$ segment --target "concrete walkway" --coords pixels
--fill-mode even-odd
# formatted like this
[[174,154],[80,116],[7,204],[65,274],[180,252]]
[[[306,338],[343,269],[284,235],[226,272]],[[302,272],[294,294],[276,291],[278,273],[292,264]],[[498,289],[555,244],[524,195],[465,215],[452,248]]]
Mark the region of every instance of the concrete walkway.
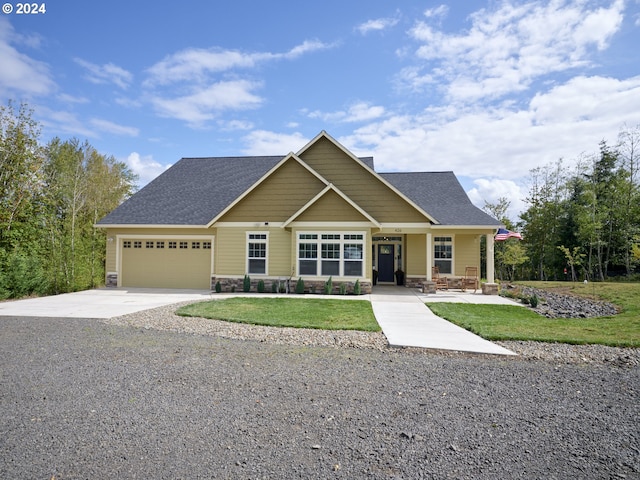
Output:
[[434,295],[424,295],[413,289],[388,286],[376,286],[370,296],[373,312],[391,346],[416,347],[478,353],[506,355],[516,355],[511,351],[484,339],[433,314],[424,303],[427,301],[443,301],[472,303],[517,304],[501,297],[459,292],[440,292]]

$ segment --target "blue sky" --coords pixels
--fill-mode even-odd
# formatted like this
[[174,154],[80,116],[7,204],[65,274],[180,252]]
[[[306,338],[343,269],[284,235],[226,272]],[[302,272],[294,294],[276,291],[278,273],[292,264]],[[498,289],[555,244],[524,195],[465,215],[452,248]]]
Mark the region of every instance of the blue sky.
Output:
[[350,2],[330,0],[322,2],[237,0],[230,2],[184,0],[180,2],[58,0],[44,3],[46,13],[18,15],[16,1],[12,13],[0,13],[0,100],[28,101],[42,127],[43,143],[54,137],[86,139],[100,151],[128,163],[144,184],[182,157],[284,154],[298,150],[323,129],[359,156],[374,156],[377,171],[454,171],[476,205],[505,196],[512,200],[511,216],[514,221],[528,190],[529,170],[563,158],[567,166],[596,151],[602,138],[615,145],[620,129],[640,125],[640,0],[589,0],[436,2],[424,0]]

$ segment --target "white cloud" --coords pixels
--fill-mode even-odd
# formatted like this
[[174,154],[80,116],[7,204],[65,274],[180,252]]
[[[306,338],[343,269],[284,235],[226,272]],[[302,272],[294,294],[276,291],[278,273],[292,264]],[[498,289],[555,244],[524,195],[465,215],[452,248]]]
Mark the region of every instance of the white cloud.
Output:
[[424,12],[424,16],[428,18],[441,18],[447,16],[447,15],[449,11],[449,7],[446,5],[442,4],[437,7],[429,9],[428,9]]
[[41,121],[46,130],[50,130],[58,135],[62,133],[74,136],[90,138],[96,138],[97,134],[86,126],[86,122],[82,121],[73,113],[65,111],[60,111],[52,110],[44,106],[40,105],[37,109]]
[[186,81],[190,83],[207,82],[211,75],[236,69],[243,69],[252,68],[263,62],[285,59],[291,60],[312,52],[333,47],[317,40],[307,40],[286,52],[281,53],[259,52],[243,52],[236,50],[228,50],[216,47],[208,49],[192,48],[183,50],[168,56],[148,69],[149,77],[145,80],[144,85],[150,87]]
[[8,19],[0,17],[0,66],[0,94],[8,96],[16,93],[40,96],[49,94],[56,89],[56,85],[52,78],[48,64],[33,59],[16,49],[16,45],[24,45],[30,47],[38,46],[35,37],[27,37],[16,34]]
[[85,104],[89,102],[89,100],[85,97],[78,97],[63,93],[58,95],[57,96],[56,98],[60,101],[64,103],[73,104]]
[[139,179],[138,182],[138,186],[141,187],[145,185],[169,168],[172,164],[163,165],[158,162],[151,156],[141,156],[138,152],[133,152],[124,160],[134,173],[138,175]]
[[139,129],[134,127],[123,126],[109,121],[95,118],[90,120],[91,124],[99,130],[102,131],[117,135],[137,137],[139,133]]
[[107,84],[112,83],[122,89],[126,89],[133,80],[133,75],[126,70],[112,63],[108,63],[103,65],[97,65],[79,58],[73,60],[87,71],[87,79],[91,82],[97,84]]
[[151,101],[159,115],[183,120],[193,127],[198,127],[211,120],[219,113],[226,110],[238,110],[255,108],[261,105],[262,99],[252,92],[261,86],[261,84],[246,80],[237,80],[233,81],[223,81],[200,88],[195,86],[189,94],[172,98],[165,98],[158,96],[152,97]]
[[368,121],[379,118],[385,114],[385,108],[381,106],[373,105],[367,102],[358,102],[353,104],[345,111],[328,112],[314,111],[307,114],[311,118],[320,119],[326,122],[337,122],[350,123]]
[[527,175],[535,167],[557,161],[560,157],[573,162],[587,148],[597,149],[598,142],[604,138],[614,142],[622,125],[640,125],[640,76],[624,80],[601,77],[578,77],[536,95],[524,109],[504,107],[458,109],[451,106],[429,109],[417,115],[389,115],[382,121],[374,122],[355,130],[352,134],[339,140],[359,155],[371,154],[375,156],[377,169],[390,171],[451,170],[461,176],[495,178],[498,174],[502,179],[515,180]]
[[418,64],[401,72],[400,79],[414,89],[423,89],[425,85],[439,85],[445,82],[449,100],[473,101],[498,98],[508,93],[521,91],[529,87],[534,80],[549,74],[590,65],[589,54],[592,49],[605,50],[612,37],[621,27],[624,7],[624,0],[616,0],[608,7],[591,8],[587,2],[566,2],[556,1],[519,4],[504,1],[496,10],[481,9],[470,16],[472,26],[462,33],[450,34],[431,24],[429,20],[416,22],[409,35],[421,45],[415,51]]
[[256,130],[245,136],[243,140],[247,146],[242,152],[247,155],[285,155],[292,151],[297,151],[307,144],[310,139],[305,138],[302,134],[296,132],[292,134],[283,134],[262,130]]
[[485,203],[489,203],[496,204],[500,198],[505,198],[510,202],[510,206],[507,212],[507,216],[512,222],[517,222],[520,214],[527,208],[524,200],[528,192],[522,187],[513,181],[494,178],[480,178],[473,181],[476,186],[467,192],[470,199],[474,204],[480,208],[484,208]]
[[398,24],[399,20],[397,15],[394,17],[389,17],[369,20],[357,26],[356,29],[360,34],[365,35],[371,32],[376,31],[382,31],[393,27]]

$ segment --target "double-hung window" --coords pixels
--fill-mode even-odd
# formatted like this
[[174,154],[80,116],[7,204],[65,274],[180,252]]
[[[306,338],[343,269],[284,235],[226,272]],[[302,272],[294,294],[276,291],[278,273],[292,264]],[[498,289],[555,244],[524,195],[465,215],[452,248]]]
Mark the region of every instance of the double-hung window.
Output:
[[441,274],[449,274],[453,273],[452,264],[452,260],[453,246],[452,237],[434,237],[434,258],[435,266],[437,266]]
[[299,233],[297,238],[298,252],[298,274],[310,276],[362,276],[364,269],[364,251],[365,235],[361,233]]
[[247,233],[247,272],[250,274],[267,274],[267,233]]

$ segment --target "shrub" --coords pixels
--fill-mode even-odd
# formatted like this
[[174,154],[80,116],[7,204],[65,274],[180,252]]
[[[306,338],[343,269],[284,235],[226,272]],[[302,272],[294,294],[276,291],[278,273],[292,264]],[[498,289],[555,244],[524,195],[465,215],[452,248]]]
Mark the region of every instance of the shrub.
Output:
[[354,286],[354,291],[352,292],[356,295],[361,295],[361,286],[359,280],[360,279],[357,279]]
[[217,293],[221,293],[222,289],[220,281],[217,281],[215,285],[215,292]]
[[538,296],[534,293],[529,299],[530,304],[532,308],[537,308],[539,301],[539,300]]
[[324,293],[325,295],[329,295],[331,294],[333,289],[332,276],[330,276],[324,285]]
[[265,289],[265,284],[263,280],[261,279],[260,279],[257,284],[257,292],[260,293],[264,293]]
[[234,285],[231,286],[231,293],[235,293],[236,287],[235,283]]
[[341,283],[339,287],[339,291],[340,295],[346,295],[346,285],[345,283]]
[[305,287],[303,279],[300,277],[297,281],[295,290],[296,292],[296,294],[303,294],[304,292]]
[[274,281],[273,281],[271,285],[271,293],[277,293],[278,291],[278,282]]
[[251,286],[251,281],[249,276],[247,275],[245,275],[243,281],[243,292],[246,293],[250,292]]

